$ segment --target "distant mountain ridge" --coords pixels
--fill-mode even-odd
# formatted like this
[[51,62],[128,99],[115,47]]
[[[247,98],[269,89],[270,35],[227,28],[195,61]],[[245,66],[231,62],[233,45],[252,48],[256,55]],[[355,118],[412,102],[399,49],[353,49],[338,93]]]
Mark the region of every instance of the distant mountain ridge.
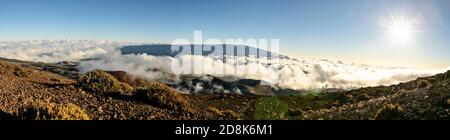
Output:
[[[135,45],[125,46],[119,49],[124,54],[140,54],[145,53],[149,55],[160,56],[175,56],[179,54],[183,51],[183,46],[190,46],[190,51],[187,51],[187,53],[196,55],[199,54],[197,49],[200,49],[203,56],[212,55],[216,56],[220,54],[224,56],[249,56],[251,55],[259,57],[265,56],[270,57],[278,53],[276,53],[262,49],[250,46],[242,45],[219,44],[211,45],[205,45],[207,44],[199,45],[195,44],[185,45],[175,45],[173,46],[169,44],[150,44],[146,45]],[[177,49],[173,50],[172,46],[173,47],[178,47]],[[219,47],[222,47],[222,49],[215,49]]]

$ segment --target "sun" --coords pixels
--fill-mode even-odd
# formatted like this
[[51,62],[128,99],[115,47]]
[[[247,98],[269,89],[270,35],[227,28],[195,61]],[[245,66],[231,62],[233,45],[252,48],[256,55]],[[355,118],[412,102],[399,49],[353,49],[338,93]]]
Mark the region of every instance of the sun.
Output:
[[386,37],[389,42],[401,45],[410,45],[415,42],[415,38],[418,31],[416,30],[418,21],[414,18],[407,17],[403,15],[395,16],[390,14],[390,18],[381,20],[380,22],[380,26],[382,27]]
[[402,42],[409,41],[407,40],[412,40],[413,35],[414,33],[414,29],[410,22],[400,21],[399,22],[395,22],[387,27],[387,32],[391,39]]

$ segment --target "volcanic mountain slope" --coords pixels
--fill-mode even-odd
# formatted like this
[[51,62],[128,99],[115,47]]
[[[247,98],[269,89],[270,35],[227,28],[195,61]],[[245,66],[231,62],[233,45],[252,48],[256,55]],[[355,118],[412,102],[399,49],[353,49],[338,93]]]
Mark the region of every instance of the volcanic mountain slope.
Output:
[[280,100],[288,106],[286,110],[286,118],[294,119],[317,120],[370,120],[446,120],[450,120],[450,71],[442,74],[438,74],[434,76],[419,78],[413,81],[397,84],[399,85],[371,87],[363,88],[347,91],[340,91],[333,93],[324,93],[306,96],[307,97],[278,97],[273,100]]
[[45,71],[19,61],[8,60],[4,59],[0,64],[0,119],[54,119],[58,120],[73,119],[77,120],[82,119],[107,120],[146,120],[199,119],[224,119],[232,117],[237,120],[239,116],[233,111],[226,111],[231,115],[226,116],[219,109],[215,108],[214,112],[204,109],[197,109],[197,106],[191,105],[190,98],[171,88],[157,82],[146,81],[132,77],[126,77],[126,73],[116,72],[109,73],[101,71],[95,71],[79,76],[77,79],[65,77],[54,73]]
[[[390,86],[367,87],[348,91],[338,90],[331,92],[305,92],[301,94],[294,94],[274,96],[268,96],[259,92],[265,87],[253,88],[259,81],[255,80],[243,79],[231,82],[213,77],[199,78],[192,78],[188,81],[204,84],[216,84],[250,90],[257,94],[227,94],[219,92],[212,94],[185,94],[160,82],[145,80],[122,71],[106,71],[96,70],[80,75],[76,72],[71,63],[50,64],[27,62],[5,59],[1,59],[0,64],[0,119],[33,119],[44,120],[53,119],[60,120],[73,119],[78,120],[82,119],[107,120],[162,120],[185,119],[195,120],[238,119],[254,119],[258,120],[289,119],[316,120],[329,119],[336,120],[409,119],[418,120],[427,119],[450,119],[450,72],[428,77],[419,78],[413,81]],[[178,85],[182,87],[192,87],[185,84]]]
[[391,86],[384,86],[363,88],[346,92],[340,92],[336,93],[336,96],[341,96],[341,102],[347,102],[342,105],[334,106],[328,109],[321,109],[307,112],[302,115],[303,119],[346,119],[344,120],[352,119],[356,120],[365,119],[371,119],[384,120],[389,119],[404,120],[421,120],[450,119],[450,70],[448,72],[429,77],[417,78],[419,79],[413,81]]
[[182,119],[182,116],[172,115],[176,112],[157,108],[140,103],[114,99],[110,97],[105,97],[100,95],[87,92],[76,86],[76,81],[52,73],[36,70],[37,69],[23,67],[8,63],[0,62],[0,109],[7,113],[15,114],[20,108],[28,106],[34,103],[44,101],[59,104],[73,104],[81,108],[93,119],[175,119]]

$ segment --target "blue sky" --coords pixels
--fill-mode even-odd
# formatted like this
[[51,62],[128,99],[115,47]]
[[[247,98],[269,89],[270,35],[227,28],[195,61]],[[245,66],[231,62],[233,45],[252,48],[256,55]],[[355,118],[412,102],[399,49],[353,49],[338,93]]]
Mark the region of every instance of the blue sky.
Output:
[[[202,30],[204,38],[217,38],[221,39],[234,38],[273,38],[280,39],[281,53],[302,57],[325,58],[342,61],[377,65],[418,67],[423,68],[434,68],[450,66],[450,8],[450,1],[446,0],[283,0],[148,0],[0,0],[0,41],[20,40],[63,39],[69,38],[76,39],[96,39],[145,42],[170,42],[178,38],[193,38],[193,30]],[[385,34],[379,24],[380,19],[404,12],[407,16],[420,20],[420,24],[415,27],[419,32],[415,34],[414,43],[400,47],[390,44],[386,44],[382,39]]]

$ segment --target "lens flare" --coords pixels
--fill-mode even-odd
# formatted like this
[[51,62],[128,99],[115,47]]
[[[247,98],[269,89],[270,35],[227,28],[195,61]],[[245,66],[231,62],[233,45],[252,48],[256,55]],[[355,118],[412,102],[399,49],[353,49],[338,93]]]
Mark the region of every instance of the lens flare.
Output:
[[391,43],[398,45],[412,45],[415,43],[416,37],[418,31],[417,28],[418,22],[417,18],[409,17],[406,16],[402,14],[398,15],[393,15],[391,14],[389,18],[380,20],[380,22],[379,23],[385,34],[386,39]]

